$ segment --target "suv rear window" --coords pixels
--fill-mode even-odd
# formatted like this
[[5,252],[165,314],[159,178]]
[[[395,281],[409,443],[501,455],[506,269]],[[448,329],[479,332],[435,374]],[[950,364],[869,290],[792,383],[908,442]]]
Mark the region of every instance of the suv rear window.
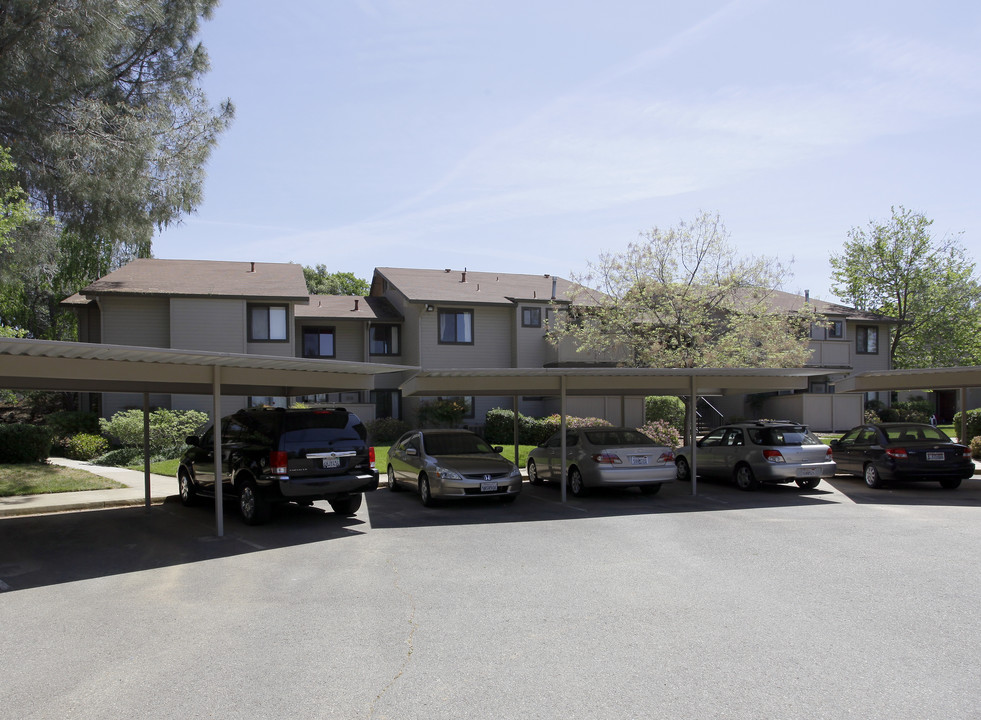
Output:
[[786,446],[817,445],[822,444],[821,440],[804,426],[777,426],[762,428],[752,428],[747,431],[754,444],[772,446]]

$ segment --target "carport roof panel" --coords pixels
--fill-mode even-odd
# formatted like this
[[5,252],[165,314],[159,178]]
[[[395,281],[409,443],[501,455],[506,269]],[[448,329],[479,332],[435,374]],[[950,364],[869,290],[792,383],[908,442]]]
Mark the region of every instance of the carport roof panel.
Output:
[[981,366],[878,371],[869,371],[851,375],[835,383],[836,392],[871,392],[901,390],[940,389],[953,389],[975,387],[981,387]]
[[532,395],[555,396],[560,394],[563,382],[568,395],[632,395],[660,393],[688,395],[693,377],[699,394],[724,394],[728,392],[805,389],[810,377],[826,374],[826,370],[808,369],[724,369],[701,368],[694,369],[618,368],[509,368],[505,369],[428,369],[420,371],[402,384],[401,389],[404,395]]
[[190,394],[212,394],[215,368],[219,368],[223,394],[280,395],[291,396],[341,390],[374,389],[376,375],[412,372],[415,368],[407,366],[312,359],[69,342],[2,338],[0,342],[0,387],[8,388],[77,391],[185,393]]

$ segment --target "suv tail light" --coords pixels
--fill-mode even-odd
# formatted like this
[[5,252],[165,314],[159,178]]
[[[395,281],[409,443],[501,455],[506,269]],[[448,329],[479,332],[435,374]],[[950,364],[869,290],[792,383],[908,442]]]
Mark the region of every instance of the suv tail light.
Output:
[[618,464],[622,464],[622,460],[615,454],[607,452],[592,455],[592,461],[602,464],[608,464],[613,465]]
[[370,467],[375,469],[376,463],[376,459],[375,448],[372,446],[370,446],[368,451],[369,463]]
[[884,453],[889,457],[895,459],[908,459],[908,451],[904,448],[887,448]]
[[767,462],[774,463],[782,463],[786,462],[781,452],[777,450],[768,449],[763,451],[764,458]]
[[287,452],[283,451],[271,451],[269,460],[270,468],[270,472],[273,474],[286,474],[288,471],[288,467]]

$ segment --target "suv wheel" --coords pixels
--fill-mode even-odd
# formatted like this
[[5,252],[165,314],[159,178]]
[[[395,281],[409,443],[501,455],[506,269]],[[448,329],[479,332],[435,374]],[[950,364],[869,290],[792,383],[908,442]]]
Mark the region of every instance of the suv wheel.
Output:
[[179,494],[182,505],[189,507],[195,505],[198,497],[196,489],[188,471],[182,469],[178,476],[179,486]]
[[820,482],[820,478],[801,478],[796,480],[796,484],[802,489],[809,490],[816,488]]
[[363,494],[352,495],[338,499],[329,501],[330,506],[334,512],[341,515],[350,516],[356,514],[362,504]]
[[270,507],[267,501],[259,496],[254,480],[248,479],[241,485],[239,495],[239,505],[240,513],[245,523],[249,525],[258,525],[267,521],[270,514]]
[[395,492],[400,491],[395,475],[394,467],[390,464],[387,469],[388,485],[390,491]]

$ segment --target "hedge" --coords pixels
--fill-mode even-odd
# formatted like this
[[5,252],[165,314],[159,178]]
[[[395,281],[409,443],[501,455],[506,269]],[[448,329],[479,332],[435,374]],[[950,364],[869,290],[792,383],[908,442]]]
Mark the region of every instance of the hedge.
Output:
[[[968,438],[973,438],[977,436],[981,436],[981,409],[967,410],[967,429],[966,438],[960,441],[963,442]],[[957,412],[954,416],[953,422],[955,434],[960,434],[961,418],[961,412]]]
[[41,426],[22,423],[0,425],[0,463],[12,464],[19,463],[44,462],[50,454],[52,443],[52,435],[48,428]]

